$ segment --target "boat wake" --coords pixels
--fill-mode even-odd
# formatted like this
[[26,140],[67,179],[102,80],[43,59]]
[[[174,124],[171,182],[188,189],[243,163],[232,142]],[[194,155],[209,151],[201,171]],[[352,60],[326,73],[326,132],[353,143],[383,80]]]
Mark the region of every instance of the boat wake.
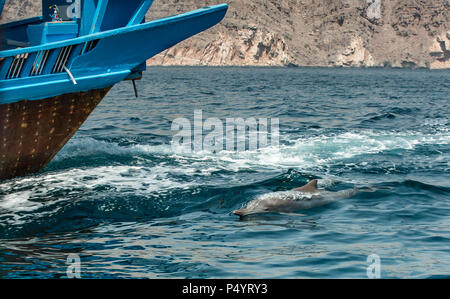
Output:
[[[450,146],[450,132],[440,131],[434,134],[423,134],[416,132],[401,133],[364,131],[322,135],[284,140],[279,149],[267,148],[253,152],[223,152],[216,154],[204,153],[180,154],[172,151],[170,145],[135,144],[81,137],[75,138],[69,142],[47,169],[39,174],[0,183],[0,214],[2,235],[36,229],[43,224],[47,229],[64,230],[70,222],[80,219],[90,219],[95,223],[109,219],[145,219],[178,215],[184,212],[215,206],[219,203],[228,209],[241,206],[253,197],[279,190],[280,185],[285,185],[284,191],[296,187],[313,177],[321,178],[322,187],[333,188],[336,184],[351,187],[379,183],[382,176],[388,172],[401,174],[404,169],[434,169],[448,174],[450,156],[440,154],[435,156],[428,154],[434,146]],[[354,177],[355,172],[378,174],[373,180],[359,180]],[[348,176],[349,185],[333,174],[339,171],[341,177]],[[241,196],[219,196],[228,192],[238,192]],[[446,187],[450,186],[450,181],[440,180]],[[426,154],[420,154],[424,147],[428,149]],[[409,154],[414,160],[405,159]],[[393,158],[398,160],[396,164],[392,164]],[[88,220],[83,226],[91,224]]]

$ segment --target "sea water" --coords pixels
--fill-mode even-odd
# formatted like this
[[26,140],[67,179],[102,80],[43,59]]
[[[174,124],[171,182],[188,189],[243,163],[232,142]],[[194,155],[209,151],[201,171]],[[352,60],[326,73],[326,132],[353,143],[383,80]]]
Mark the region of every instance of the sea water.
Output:
[[[450,71],[382,69],[149,67],[142,81],[137,82],[140,97],[135,99],[131,82],[122,82],[114,87],[82,127],[44,171],[35,175],[0,182],[0,278],[65,278],[75,261],[80,278],[366,278],[376,259],[380,278],[420,278],[449,277],[450,269]],[[203,112],[203,118],[263,118],[279,120],[279,143],[255,150],[179,153],[171,144],[177,131],[172,130],[173,121],[178,118],[193,120],[196,109]],[[331,191],[355,188],[368,190],[322,207],[297,213],[255,215],[241,220],[231,212],[266,194],[286,191],[303,185],[312,179],[319,179],[319,187]]]

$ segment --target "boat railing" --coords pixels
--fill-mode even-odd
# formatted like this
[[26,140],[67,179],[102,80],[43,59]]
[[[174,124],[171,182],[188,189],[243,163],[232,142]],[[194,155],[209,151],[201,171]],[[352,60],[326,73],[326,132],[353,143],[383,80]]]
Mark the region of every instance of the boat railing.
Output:
[[98,45],[98,39],[85,42],[43,50],[37,50],[19,54],[4,57],[0,58],[0,80],[8,80],[54,74],[65,72],[70,66],[74,59],[91,51]]

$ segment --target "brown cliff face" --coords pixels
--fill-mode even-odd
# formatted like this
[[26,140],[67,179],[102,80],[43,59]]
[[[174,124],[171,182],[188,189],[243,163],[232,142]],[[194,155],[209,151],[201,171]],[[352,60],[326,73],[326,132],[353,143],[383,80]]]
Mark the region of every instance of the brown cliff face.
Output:
[[208,43],[203,47],[198,47],[195,41],[188,40],[182,45],[174,47],[155,57],[149,61],[149,64],[164,65],[205,65],[218,66],[222,65],[245,66],[253,65],[266,66],[272,66],[285,65],[290,62],[288,47],[285,41],[281,38],[269,32],[265,32],[254,27],[247,28],[238,30],[237,34],[231,35],[227,32],[218,32],[216,39]]
[[32,17],[36,16],[41,15],[41,0],[6,0],[4,8],[2,14],[0,18],[0,23],[4,23],[26,18]]
[[[220,24],[209,30],[173,47],[150,60],[149,65],[280,65],[366,67],[376,66],[450,68],[449,52],[450,48],[449,39],[450,24],[449,20],[450,0],[251,0],[156,0],[147,16],[148,20],[155,19],[184,12],[205,6],[226,2],[231,6],[226,17]],[[9,0],[16,9],[6,8],[7,19],[13,11],[32,11],[34,1]]]

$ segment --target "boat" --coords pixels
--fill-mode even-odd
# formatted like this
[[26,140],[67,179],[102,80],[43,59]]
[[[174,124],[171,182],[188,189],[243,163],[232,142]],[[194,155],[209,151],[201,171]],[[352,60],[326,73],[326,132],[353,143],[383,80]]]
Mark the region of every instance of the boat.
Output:
[[[219,23],[224,17],[228,8],[227,4],[215,5],[178,15],[146,22],[145,17],[154,0],[42,0],[42,16],[21,20],[0,25],[0,180],[5,180],[40,172],[67,143],[113,86],[123,80],[139,80],[146,69],[146,60],[178,43]],[[0,0],[0,16],[6,1]]]

